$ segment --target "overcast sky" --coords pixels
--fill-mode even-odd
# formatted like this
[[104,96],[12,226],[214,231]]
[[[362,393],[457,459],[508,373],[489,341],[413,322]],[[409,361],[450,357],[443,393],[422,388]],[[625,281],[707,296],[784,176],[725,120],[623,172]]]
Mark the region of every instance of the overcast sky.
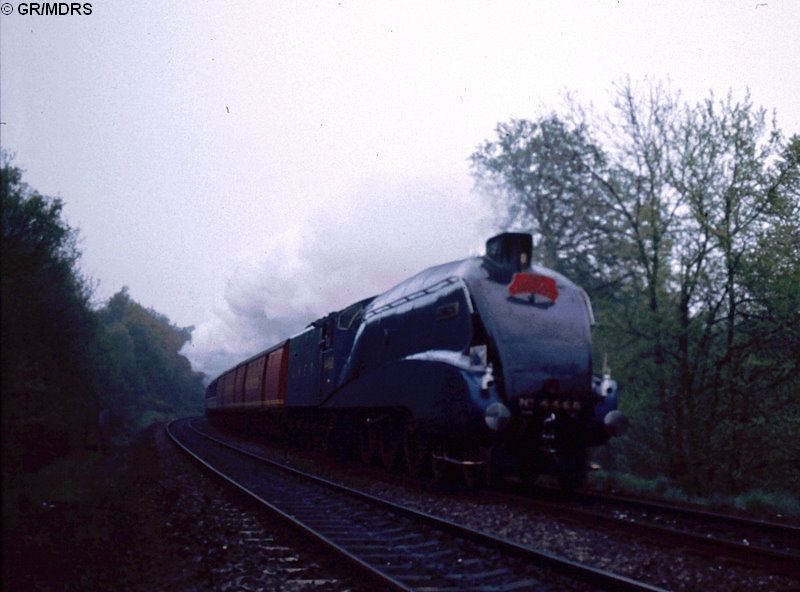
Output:
[[635,80],[667,80],[691,100],[732,89],[739,97],[748,86],[756,103],[777,111],[779,126],[787,133],[800,133],[800,1],[657,2],[604,1],[560,2],[179,2],[92,2],[91,16],[23,16],[17,12],[0,17],[0,140],[36,190],[63,198],[67,220],[82,231],[83,270],[100,283],[95,295],[100,302],[127,284],[134,299],[169,316],[176,324],[197,326],[188,354],[195,367],[211,374],[297,330],[314,317],[380,291],[424,267],[475,253],[492,230],[487,201],[473,193],[467,158],[498,122],[514,117],[533,118],[559,105],[564,89],[602,109],[609,104],[613,84],[628,75]]

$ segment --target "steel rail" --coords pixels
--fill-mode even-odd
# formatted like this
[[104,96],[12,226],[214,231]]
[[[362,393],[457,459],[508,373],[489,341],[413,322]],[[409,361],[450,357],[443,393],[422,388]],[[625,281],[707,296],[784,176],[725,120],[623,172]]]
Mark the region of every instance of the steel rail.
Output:
[[800,537],[800,525],[791,524],[749,517],[673,504],[667,502],[594,492],[580,494],[580,498],[586,501],[607,501],[621,503],[646,509],[664,510],[689,517],[696,517],[724,524],[754,528],[772,532],[780,536]]
[[609,515],[598,511],[570,508],[568,512],[581,518],[581,524],[585,524],[587,519],[627,529],[650,533],[656,542],[674,541],[678,544],[690,547],[703,554],[717,558],[726,558],[741,564],[759,568],[765,568],[794,577],[800,577],[800,556],[790,553],[766,547],[748,544],[724,538],[702,534],[677,528],[640,520]]
[[[259,455],[199,430],[189,421],[188,427],[203,437],[229,449],[268,465],[278,470],[313,482],[335,491],[346,494],[398,515],[420,522],[484,546],[501,551],[537,565],[546,567],[572,577],[578,577],[589,583],[613,590],[644,591],[655,592],[663,589],[556,555],[545,551],[522,545],[508,539],[467,527],[445,519],[398,504],[297,469]],[[303,525],[303,530],[317,537],[313,529]],[[335,546],[334,542],[326,540],[327,545]],[[225,477],[227,481],[236,484],[232,479]]]
[[166,429],[167,433],[173,442],[194,460],[223,480],[267,508],[289,524],[329,547],[368,576],[385,586],[387,590],[395,590],[403,592],[413,592],[413,590],[389,575],[375,568],[332,541],[323,534],[299,521],[245,486],[217,469],[183,444],[173,431],[172,426],[183,419],[170,421]]
[[[510,497],[516,500],[555,512],[568,521],[585,526],[594,522],[627,531],[648,533],[654,542],[662,544],[668,542],[690,548],[703,555],[735,562],[744,565],[773,571],[793,577],[800,577],[800,554],[737,541],[706,533],[701,533],[656,523],[648,520],[610,514],[602,511],[566,505],[561,501],[554,501],[538,499],[517,493],[499,493],[501,499]],[[645,502],[633,504],[648,509],[658,509],[662,511],[673,511],[672,505],[666,504],[649,504]],[[677,513],[692,518],[708,518],[703,511],[682,512],[688,508],[681,508]],[[757,521],[746,520],[741,523],[751,527],[760,523]],[[791,525],[788,531],[781,529],[781,533],[796,536]],[[722,521],[727,515],[717,514],[710,519]],[[589,496],[581,494],[575,499],[589,502]],[[612,501],[623,504],[627,503],[627,497]],[[736,526],[734,522],[727,523]]]

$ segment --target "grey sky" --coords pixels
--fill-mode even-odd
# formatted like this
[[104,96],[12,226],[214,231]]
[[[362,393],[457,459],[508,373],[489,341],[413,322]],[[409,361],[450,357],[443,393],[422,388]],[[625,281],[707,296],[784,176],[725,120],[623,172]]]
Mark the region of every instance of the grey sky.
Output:
[[317,315],[383,289],[427,265],[463,256],[478,248],[489,231],[485,202],[472,193],[466,158],[500,121],[513,117],[534,117],[557,104],[565,88],[604,109],[614,82],[629,74],[634,80],[667,78],[690,99],[750,87],[755,103],[777,109],[779,126],[787,133],[800,132],[800,35],[800,1],[626,2],[313,2],[94,2],[91,16],[0,16],[0,95],[2,146],[14,153],[32,187],[65,200],[68,221],[82,230],[85,272],[99,281],[98,300],[128,284],[133,298],[168,315],[177,324],[198,326],[188,354],[197,367],[210,372],[281,337]]

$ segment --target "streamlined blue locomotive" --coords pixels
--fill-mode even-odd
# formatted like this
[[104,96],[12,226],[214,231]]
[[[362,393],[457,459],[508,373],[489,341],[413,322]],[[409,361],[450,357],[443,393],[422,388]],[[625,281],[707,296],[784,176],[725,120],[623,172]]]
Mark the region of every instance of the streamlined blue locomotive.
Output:
[[580,485],[587,472],[587,449],[625,431],[627,420],[616,408],[616,385],[609,375],[592,375],[591,329],[593,314],[587,293],[556,272],[531,264],[532,240],[530,234],[504,233],[487,241],[486,255],[428,268],[379,295],[318,319],[297,335],[237,365],[213,381],[206,392],[208,417],[254,431],[290,436],[322,449],[357,450],[364,462],[379,462],[389,469],[404,468],[412,474],[443,479],[457,472],[470,486],[486,482],[494,475],[511,473],[528,480],[543,472],[556,475],[565,489]]

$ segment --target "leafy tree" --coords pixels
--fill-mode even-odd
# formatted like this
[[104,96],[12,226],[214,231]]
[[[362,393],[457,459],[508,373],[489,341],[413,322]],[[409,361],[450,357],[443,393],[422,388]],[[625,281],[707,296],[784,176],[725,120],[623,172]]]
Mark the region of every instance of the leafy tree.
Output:
[[[600,326],[596,340],[600,347],[610,348],[628,395],[628,410],[638,419],[624,451],[630,465],[646,473],[656,467],[695,493],[722,488],[732,491],[757,484],[760,476],[775,475],[781,459],[765,446],[769,438],[789,434],[799,415],[789,401],[797,386],[797,352],[797,295],[788,286],[797,284],[798,138],[788,143],[747,96],[742,100],[709,98],[692,106],[658,84],[640,91],[629,81],[619,86],[611,115],[600,123],[584,122],[569,129],[562,121],[576,119],[571,112],[561,120],[552,115],[533,123],[515,120],[497,127],[498,140],[481,144],[471,159],[478,186],[493,190],[508,214],[506,221],[535,232],[543,261],[584,284],[594,299]],[[776,423],[773,415],[781,406],[787,413]]]
[[168,318],[153,310],[144,308],[129,297],[127,288],[122,288],[97,314],[100,324],[98,341],[102,357],[107,363],[102,389],[104,405],[131,430],[140,428],[154,420],[201,413],[203,402],[202,374],[193,372],[187,359],[178,352],[191,337],[192,327],[181,328],[171,324]]
[[[756,232],[752,247],[742,258],[738,312],[741,320],[738,338],[738,371],[732,378],[736,381],[737,407],[736,421],[727,426],[729,435],[727,454],[732,476],[759,475],[769,485],[788,484],[790,490],[800,491],[800,441],[787,435],[797,434],[800,427],[800,366],[800,293],[797,288],[800,284],[800,137],[794,135],[772,168],[769,208],[765,213],[767,220]],[[735,454],[735,448],[744,450],[744,454]],[[749,440],[751,445],[742,445]],[[770,451],[768,456],[761,451]]]
[[22,173],[3,152],[0,179],[2,194],[2,448],[4,475],[11,476],[19,472],[36,470],[54,459],[84,447],[96,446],[102,435],[101,409],[115,416],[118,435],[131,432],[160,419],[198,413],[202,410],[202,375],[193,372],[187,359],[178,352],[190,338],[192,327],[180,328],[171,324],[167,318],[132,301],[124,288],[97,312],[90,309],[90,286],[78,270],[77,232],[62,220],[62,200],[43,196],[23,183]]
[[598,243],[594,234],[597,229],[590,223],[597,215],[596,205],[599,188],[595,180],[595,170],[604,167],[605,155],[592,141],[584,124],[571,125],[552,113],[535,121],[516,119],[496,126],[497,139],[484,142],[470,158],[473,173],[479,185],[496,197],[502,214],[501,227],[530,229],[535,235],[535,248],[545,265],[567,273],[582,265],[584,274],[596,268],[599,253],[590,249]]
[[[654,366],[648,377],[653,381],[662,437],[661,450],[669,476],[682,482],[689,490],[702,492],[721,485],[720,476],[740,473],[739,463],[748,444],[742,437],[750,410],[754,407],[749,386],[741,381],[742,352],[746,333],[740,307],[746,292],[742,283],[745,256],[752,250],[758,230],[768,223],[778,179],[768,165],[780,149],[780,136],[774,126],[769,130],[764,109],[755,109],[747,96],[743,101],[709,99],[696,105],[681,104],[677,98],[656,86],[641,100],[629,84],[622,86],[616,108],[620,116],[609,132],[623,139],[607,188],[628,219],[635,239],[637,256],[620,260],[639,271],[648,305],[641,315],[627,317],[638,334],[643,353],[651,355]],[[636,216],[645,211],[644,224]],[[734,488],[735,479],[725,485]]]
[[2,394],[3,470],[8,473],[23,469],[34,469],[77,446],[86,435],[97,412],[97,404],[92,391],[91,361],[85,354],[92,346],[94,321],[88,302],[90,290],[77,268],[79,254],[76,244],[77,232],[61,220],[63,202],[42,195],[22,183],[22,171],[11,165],[9,156],[3,153],[0,169],[0,188],[2,195]]

